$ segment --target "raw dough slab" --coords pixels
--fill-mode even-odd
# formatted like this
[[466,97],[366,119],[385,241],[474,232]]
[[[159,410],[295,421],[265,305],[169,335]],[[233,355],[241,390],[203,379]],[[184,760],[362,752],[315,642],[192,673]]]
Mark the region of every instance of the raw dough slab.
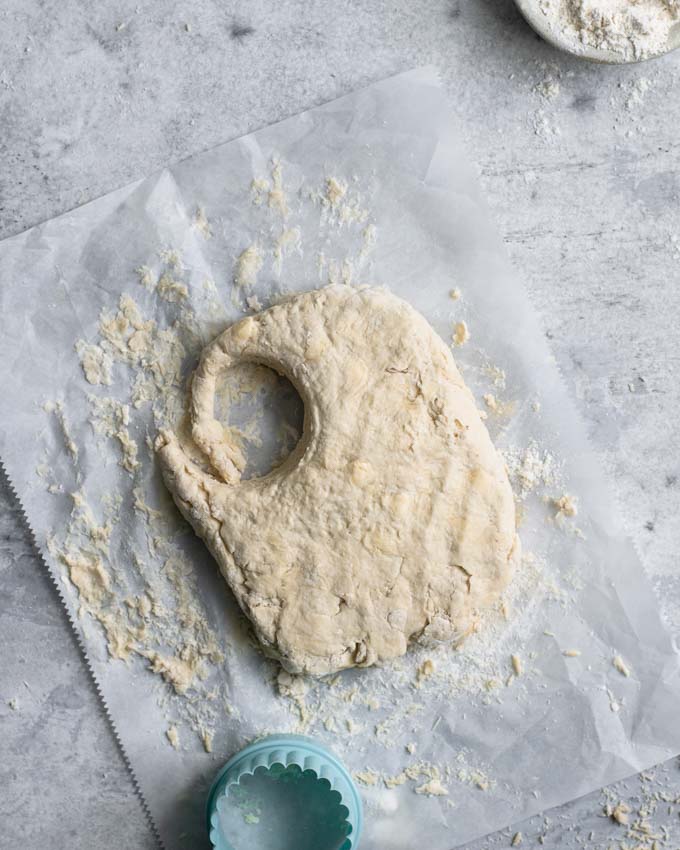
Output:
[[[174,434],[164,431],[156,442],[164,479],[181,511],[209,547],[236,598],[252,622],[265,652],[278,658],[289,672],[320,675],[355,666],[368,666],[404,654],[411,639],[458,642],[474,628],[478,611],[496,600],[511,577],[519,553],[513,496],[506,472],[447,346],[418,312],[385,290],[338,285],[292,296],[289,300],[231,326],[205,349],[192,382],[191,435],[207,464],[195,463]],[[304,432],[296,448],[280,467],[260,479],[241,480],[245,459],[213,412],[216,382],[221,373],[240,362],[260,362],[289,377],[305,404]]]

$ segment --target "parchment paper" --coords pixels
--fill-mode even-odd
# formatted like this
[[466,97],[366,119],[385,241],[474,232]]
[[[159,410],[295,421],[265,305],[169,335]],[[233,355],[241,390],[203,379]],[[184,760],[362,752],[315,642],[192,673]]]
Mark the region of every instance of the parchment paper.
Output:
[[[411,71],[194,157],[0,244],[2,316],[0,452],[8,473],[85,646],[92,668],[165,847],[206,847],[203,812],[206,788],[223,760],[255,734],[299,728],[302,706],[306,729],[336,750],[353,771],[368,772],[365,850],[424,847],[445,850],[661,761],[680,751],[678,660],[636,553],[621,531],[607,486],[549,352],[539,320],[515,278],[491,223],[434,71]],[[115,313],[121,293],[131,293],[146,315],[167,328],[190,308],[196,331],[183,364],[187,374],[202,343],[245,311],[243,292],[233,290],[234,260],[255,241],[266,254],[254,291],[264,306],[284,291],[312,288],[336,275],[358,283],[383,284],[421,310],[441,335],[450,341],[454,321],[466,320],[472,338],[453,352],[483,409],[482,395],[492,393],[505,409],[488,411],[488,427],[508,456],[523,516],[520,532],[527,557],[504,611],[497,611],[461,649],[421,649],[391,668],[345,672],[335,683],[316,685],[293,701],[276,693],[276,665],[260,656],[212,559],[169,507],[147,441],[157,426],[150,404],[130,409],[129,432],[139,445],[139,467],[131,473],[120,467],[120,445],[92,432],[90,394],[130,401],[130,375],[116,366],[111,387],[87,385],[73,344],[79,339],[96,342],[101,309]],[[58,537],[72,519],[72,492],[79,489],[95,507],[114,492],[123,498],[111,543],[111,560],[121,581],[141,551],[150,571],[164,569],[149,553],[148,520],[132,509],[133,487],[170,520],[176,546],[188,556],[200,604],[225,653],[200,686],[179,697],[138,658],[110,660],[99,624],[78,615],[79,596],[46,546],[50,533]],[[183,267],[172,272],[189,288],[186,304],[168,303],[141,285],[134,270],[144,264],[160,274],[159,251],[170,248],[180,253]],[[250,181],[267,177],[278,160],[289,208],[285,221],[267,202],[255,203]],[[187,724],[186,705],[200,715],[202,699],[212,704],[213,753],[209,755]],[[344,223],[323,202],[327,178],[338,177],[353,200]],[[79,457],[75,463],[56,419],[42,408],[47,400],[60,401]],[[279,264],[271,246],[286,227],[302,236]],[[435,798],[417,792],[434,767],[449,794]],[[578,500],[578,516],[558,518],[552,500],[569,493]],[[421,762],[423,772],[390,790],[383,780]],[[164,733],[172,722],[179,731],[179,750],[171,747]],[[539,459],[539,488],[527,485],[532,460]],[[204,210],[210,232],[195,225],[198,208]],[[206,296],[205,279],[214,279],[219,297]],[[435,662],[432,675],[417,674],[426,659]],[[626,676],[612,662],[618,655],[625,663]]]

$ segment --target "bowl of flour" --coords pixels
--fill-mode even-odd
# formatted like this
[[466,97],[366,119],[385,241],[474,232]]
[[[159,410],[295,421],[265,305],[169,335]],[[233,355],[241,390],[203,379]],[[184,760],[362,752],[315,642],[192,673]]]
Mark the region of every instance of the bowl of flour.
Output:
[[660,56],[680,46],[680,0],[516,0],[516,4],[528,22],[542,38],[559,48],[590,61],[621,64],[638,62]]

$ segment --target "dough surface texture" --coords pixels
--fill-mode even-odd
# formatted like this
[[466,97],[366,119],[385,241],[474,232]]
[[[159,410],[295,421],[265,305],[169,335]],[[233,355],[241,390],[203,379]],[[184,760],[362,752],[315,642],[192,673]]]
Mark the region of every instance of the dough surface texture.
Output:
[[[349,667],[375,664],[405,654],[410,640],[458,642],[474,628],[479,611],[495,601],[509,581],[519,556],[513,496],[503,461],[495,449],[447,345],[413,307],[384,290],[337,285],[300,294],[231,326],[205,348],[192,380],[189,416],[194,449],[189,453],[174,432],[162,431],[155,443],[164,479],[181,512],[208,546],[239,603],[251,621],[266,654],[278,658],[288,672],[321,675]],[[224,371],[241,362],[261,363],[288,377],[305,403],[303,437],[284,463],[264,477],[241,480],[245,459],[214,415],[215,382]],[[196,447],[203,460],[195,463]]]

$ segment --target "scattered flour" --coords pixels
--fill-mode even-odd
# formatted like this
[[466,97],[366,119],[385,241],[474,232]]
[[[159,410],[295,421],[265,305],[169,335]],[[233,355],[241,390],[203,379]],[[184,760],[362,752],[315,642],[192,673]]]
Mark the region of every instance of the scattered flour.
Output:
[[456,772],[456,778],[461,782],[472,786],[483,792],[491,790],[495,785],[495,781],[483,770],[476,766],[472,766],[466,762],[465,754],[461,753],[456,760],[460,766],[458,768]]
[[96,518],[94,509],[80,490],[73,494],[73,512],[64,533],[48,538],[48,548],[55,559],[65,567],[65,578],[77,591],[80,618],[96,621],[101,627],[110,658],[127,661],[134,655],[146,660],[149,670],[158,675],[180,696],[192,693],[192,699],[203,696],[202,711],[191,705],[182,715],[204,743],[216,716],[203,684],[210,666],[220,664],[224,658],[216,637],[210,630],[196,593],[193,569],[172,541],[167,519],[159,519],[161,512],[149,507],[136,489],[136,504],[146,508],[143,512],[149,535],[156,539],[161,568],[150,570],[137,553],[131,558],[134,569],[128,569],[124,576],[114,565],[110,547],[111,539],[126,535],[116,522],[120,504],[110,499],[102,520]]
[[[77,595],[82,615],[101,629],[110,657],[129,661],[136,658],[164,682],[161,686],[173,708],[172,724],[158,730],[174,746],[179,746],[178,717],[192,729],[206,753],[213,749],[214,725],[223,706],[215,697],[210,679],[223,660],[221,644],[210,629],[200,603],[191,564],[184,562],[173,540],[173,509],[141,485],[138,465],[145,463],[143,434],[135,442],[130,418],[138,408],[151,406],[153,423],[178,425],[184,414],[183,365],[198,349],[190,315],[182,312],[178,321],[166,327],[144,315],[132,296],[122,295],[117,311],[101,314],[99,341],[85,344],[96,365],[111,363],[111,380],[130,391],[122,397],[91,396],[91,419],[102,435],[112,440],[123,467],[135,473],[121,491],[144,525],[147,550],[134,546],[131,563],[119,568],[110,553],[111,542],[126,532],[116,522],[115,510],[81,496],[69,527],[49,542]],[[505,691],[509,656],[515,678],[525,671],[519,655],[510,655],[517,645],[515,629],[522,617],[535,621],[538,602],[551,592],[541,561],[526,555],[520,573],[503,601],[458,650],[418,647],[387,669],[362,671],[360,683],[345,675],[315,682],[292,676],[263,661],[272,681],[272,699],[285,702],[293,731],[331,731],[348,754],[367,741],[377,753],[398,751],[405,764],[394,765],[390,774],[367,768],[356,776],[363,784],[394,789],[408,784],[414,794],[443,798],[458,780],[482,792],[495,787],[486,765],[471,764],[462,754],[453,766],[412,761],[417,748],[412,739],[424,728],[433,736],[452,700],[464,696],[485,706],[501,691],[514,695],[524,681]],[[323,257],[323,273],[351,284],[378,235],[351,181],[332,176],[311,197],[328,229],[354,227],[358,255]],[[271,177],[252,183],[253,203],[291,219],[271,225],[271,241],[249,246],[237,259],[232,280],[238,291],[254,287],[265,258],[303,249],[289,201],[285,195],[280,163],[273,163]],[[555,481],[556,461],[533,445],[507,460],[521,493]],[[146,265],[137,272],[142,286],[160,300],[167,301],[157,285],[163,277],[182,285],[182,257],[174,250],[160,255],[167,267],[158,278]],[[505,388],[505,373],[496,366],[485,367],[496,389]],[[174,314],[185,309],[181,297],[162,307]],[[205,295],[218,301],[217,287],[206,280]],[[256,295],[245,298],[249,310],[261,309]],[[82,356],[84,378],[96,387],[109,386],[105,381],[91,382]],[[507,610],[517,610],[517,618],[508,623]],[[177,731],[176,744],[167,733]],[[535,674],[531,664],[526,680]],[[408,696],[395,701],[395,693]]]
[[285,191],[283,185],[282,168],[280,160],[275,160],[272,165],[271,174],[272,180],[272,184],[268,194],[268,207],[277,210],[284,218],[288,213],[288,203]]
[[378,233],[376,227],[373,223],[369,223],[362,229],[362,245],[359,254],[358,259],[360,263],[364,261],[373,250],[377,242]]
[[[88,393],[89,420],[96,434],[117,443],[120,465],[134,475],[116,491],[92,496],[90,483],[71,493],[72,509],[69,522],[48,538],[48,549],[64,571],[64,580],[75,589],[79,614],[86,628],[91,621],[99,626],[110,658],[128,662],[135,656],[143,660],[150,671],[166,682],[173,697],[180,698],[173,706],[173,721],[167,737],[171,744],[177,718],[195,732],[204,749],[210,752],[218,710],[230,710],[223,684],[208,684],[208,675],[224,662],[224,653],[211,629],[196,590],[195,571],[173,540],[179,524],[167,494],[151,495],[136,477],[142,465],[142,446],[131,434],[131,414],[136,408],[148,406],[155,426],[167,423],[177,427],[184,413],[183,364],[189,347],[193,350],[200,346],[192,313],[183,311],[179,320],[162,329],[155,320],[145,319],[131,295],[122,295],[117,311],[101,313],[98,340],[77,345],[85,380],[95,388],[112,386],[117,396],[126,391],[128,399]],[[118,522],[123,501],[133,507],[140,520],[148,549],[146,555]],[[78,446],[71,434],[61,402],[47,402],[43,409],[56,418],[80,479]],[[167,250],[161,253],[168,267],[161,277],[173,269],[173,281],[184,266],[177,251]],[[150,268],[142,265],[137,273],[143,286],[162,299]],[[117,565],[122,540],[126,553],[124,568]],[[112,365],[122,366],[114,386]],[[49,492],[63,493],[65,488],[49,484]]]
[[281,161],[275,158],[271,163],[270,178],[263,177],[254,179],[251,184],[251,194],[253,201],[257,206],[265,204],[268,208],[279,213],[285,219],[289,213],[288,199],[283,184],[283,173]]
[[212,230],[208,219],[207,219],[205,211],[203,207],[198,207],[194,215],[193,222],[193,227],[206,239],[210,239],[212,236]]
[[639,77],[629,82],[625,90],[625,106],[628,111],[634,111],[644,104],[646,94],[652,87],[652,83],[650,79],[645,77]]
[[560,94],[561,89],[559,79],[551,75],[549,75],[534,85],[534,91],[543,98],[548,101],[554,101]]
[[180,271],[184,269],[184,264],[180,253],[176,248],[168,247],[158,250],[158,255],[163,263],[175,271]]
[[522,499],[534,491],[540,486],[550,485],[555,481],[558,473],[558,466],[554,457],[547,450],[543,450],[535,443],[531,443],[525,450],[505,450],[504,455],[511,479],[515,486],[517,495]]
[[129,433],[130,415],[130,407],[113,398],[90,396],[91,412],[90,420],[96,432],[107,437],[116,439],[119,444],[122,455],[119,464],[131,474],[139,467],[138,454],[138,445]]
[[48,401],[43,405],[43,409],[46,413],[54,415],[59,425],[62,435],[65,447],[70,455],[74,463],[78,464],[79,451],[71,432],[69,424],[65,414],[62,402],[58,401],[56,402]]
[[274,268],[277,274],[281,274],[284,257],[294,251],[301,252],[301,232],[299,227],[294,227],[283,230],[275,242],[274,251]]
[[506,402],[499,400],[497,396],[492,393],[487,393],[482,396],[486,408],[499,418],[504,417],[508,418],[514,415],[517,405],[515,401],[508,401]]
[[[328,176],[321,189],[311,190],[307,196],[320,207],[322,224],[331,223],[340,227],[352,225],[363,225],[367,223],[370,215],[369,210],[365,208],[360,194],[353,190],[349,182],[342,178],[335,176]],[[373,234],[369,229],[367,239],[369,244]]]

